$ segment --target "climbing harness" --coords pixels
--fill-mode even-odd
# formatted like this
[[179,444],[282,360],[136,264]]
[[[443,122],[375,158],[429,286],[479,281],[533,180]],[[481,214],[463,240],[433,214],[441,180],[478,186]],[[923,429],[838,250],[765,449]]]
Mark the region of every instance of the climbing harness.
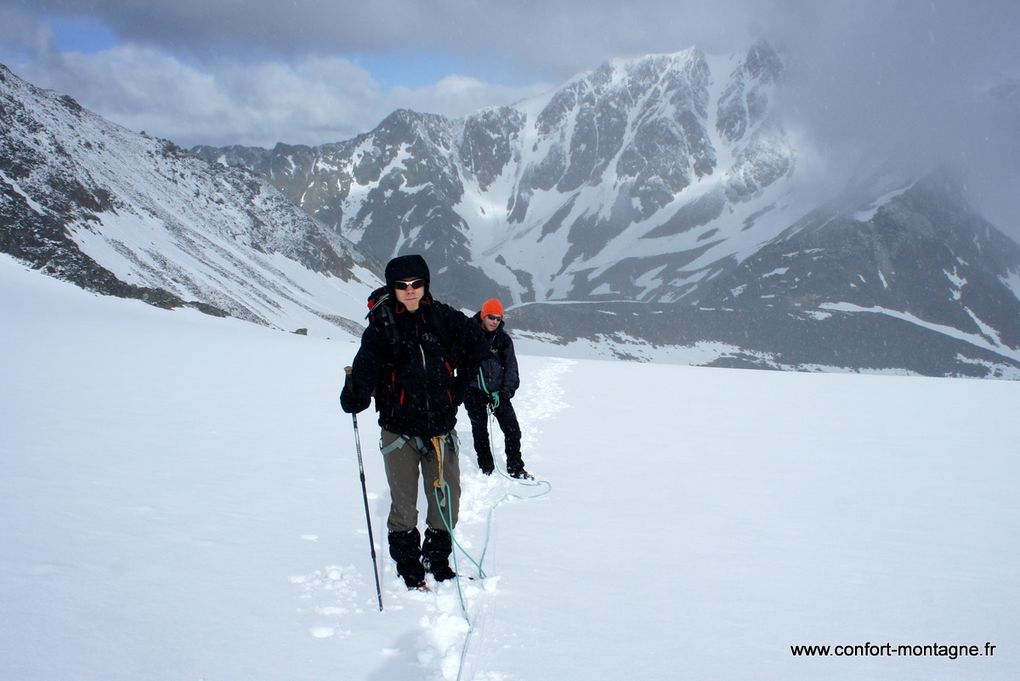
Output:
[[407,442],[412,441],[418,451],[424,455],[428,452],[424,439],[419,436],[398,435],[398,437],[385,447],[381,447],[380,450],[383,456],[404,446]]
[[437,500],[441,508],[446,506],[446,499],[445,497],[448,486],[445,481],[443,470],[445,454],[445,436],[433,436],[430,441],[437,458],[437,477],[433,484],[434,488],[443,492],[444,496],[442,500]]

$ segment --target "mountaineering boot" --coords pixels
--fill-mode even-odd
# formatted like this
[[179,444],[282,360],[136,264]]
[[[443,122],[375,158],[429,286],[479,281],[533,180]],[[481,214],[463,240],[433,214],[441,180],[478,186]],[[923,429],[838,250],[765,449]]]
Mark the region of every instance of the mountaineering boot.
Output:
[[508,453],[507,466],[507,472],[510,477],[517,479],[521,479],[530,480],[535,478],[525,470],[523,462],[519,454],[515,457]]
[[494,472],[494,462],[491,454],[488,455],[478,454],[477,459],[479,467],[483,474],[490,475]]
[[411,530],[400,532],[389,532],[388,536],[389,552],[396,564],[397,573],[402,577],[408,589],[416,589],[425,585],[425,568],[421,562],[420,533],[416,527]]
[[449,564],[449,557],[452,550],[452,540],[450,534],[443,530],[428,528],[425,533],[425,538],[422,547],[422,556],[425,569],[429,571],[437,581],[441,582],[456,577],[456,573],[452,570]]

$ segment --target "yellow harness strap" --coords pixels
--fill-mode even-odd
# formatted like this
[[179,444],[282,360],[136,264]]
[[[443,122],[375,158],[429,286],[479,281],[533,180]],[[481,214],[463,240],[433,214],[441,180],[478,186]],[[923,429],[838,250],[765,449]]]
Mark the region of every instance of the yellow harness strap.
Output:
[[440,435],[431,438],[431,443],[437,455],[438,469],[438,476],[432,485],[437,489],[442,490],[445,484],[443,469],[445,442],[445,436]]

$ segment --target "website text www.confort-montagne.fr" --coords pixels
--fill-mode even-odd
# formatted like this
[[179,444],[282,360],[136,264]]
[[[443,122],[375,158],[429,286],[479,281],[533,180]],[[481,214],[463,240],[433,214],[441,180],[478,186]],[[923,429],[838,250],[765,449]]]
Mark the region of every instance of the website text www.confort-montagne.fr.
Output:
[[895,645],[888,643],[881,644],[866,642],[862,644],[821,645],[790,645],[791,654],[796,657],[943,657],[952,660],[968,657],[982,657],[993,656],[997,646],[987,641],[983,645],[971,644],[907,644]]

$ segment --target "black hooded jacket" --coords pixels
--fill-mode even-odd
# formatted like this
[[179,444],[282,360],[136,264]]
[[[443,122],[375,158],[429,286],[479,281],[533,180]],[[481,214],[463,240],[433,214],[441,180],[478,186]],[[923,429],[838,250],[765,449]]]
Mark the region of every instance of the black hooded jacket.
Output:
[[427,292],[416,311],[412,313],[397,303],[393,295],[379,304],[389,306],[396,329],[396,337],[383,331],[383,314],[373,314],[362,336],[361,345],[352,364],[352,371],[341,394],[341,407],[348,413],[359,412],[368,407],[374,393],[380,426],[388,431],[405,435],[431,437],[451,431],[455,427],[457,410],[469,380],[475,375],[478,362],[485,356],[486,346],[481,329],[460,311],[433,299]]
[[[480,362],[478,372],[480,379],[472,382],[470,388],[482,390],[482,385],[488,393],[499,392],[508,399],[513,397],[520,384],[519,369],[511,337],[504,330],[505,322],[501,321],[492,333],[482,331],[486,341],[486,349],[485,358]],[[481,315],[477,312],[471,320],[481,329]]]

